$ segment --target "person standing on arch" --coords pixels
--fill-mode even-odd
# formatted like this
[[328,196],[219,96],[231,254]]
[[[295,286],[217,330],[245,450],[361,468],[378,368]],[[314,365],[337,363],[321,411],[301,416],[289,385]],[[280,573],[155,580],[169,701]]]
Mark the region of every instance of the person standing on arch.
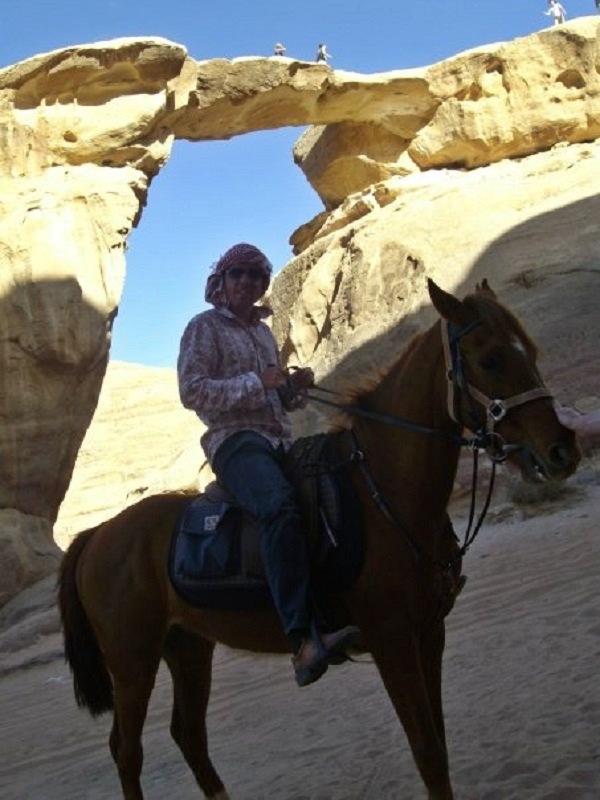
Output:
[[333,56],[327,51],[326,44],[320,43],[318,46],[316,61],[318,63],[323,63],[327,64],[329,59]]
[[[553,25],[564,24],[566,17],[566,11],[564,7],[556,0],[549,0],[549,7],[544,13],[544,14],[553,18]],[[598,6],[598,2],[596,2],[597,8]]]

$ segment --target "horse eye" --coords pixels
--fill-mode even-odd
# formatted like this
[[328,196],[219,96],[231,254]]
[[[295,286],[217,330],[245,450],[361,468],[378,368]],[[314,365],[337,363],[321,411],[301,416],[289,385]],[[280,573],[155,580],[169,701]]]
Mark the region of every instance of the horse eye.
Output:
[[493,355],[487,355],[482,357],[479,361],[481,368],[485,370],[495,370],[499,369],[500,365],[500,360],[497,356]]

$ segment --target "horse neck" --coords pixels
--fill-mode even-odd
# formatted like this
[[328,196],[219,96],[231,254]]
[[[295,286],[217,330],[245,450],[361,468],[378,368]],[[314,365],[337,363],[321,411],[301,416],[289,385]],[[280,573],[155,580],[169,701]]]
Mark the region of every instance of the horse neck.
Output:
[[[407,524],[422,525],[424,512],[431,519],[444,519],[458,464],[459,448],[448,436],[410,431],[400,426],[384,425],[359,418],[353,426],[361,447],[366,452],[369,468],[386,503]],[[435,430],[457,433],[457,426],[449,417],[446,404],[446,373],[439,322],[413,342],[375,390],[362,398],[362,406],[374,412],[400,418]]]

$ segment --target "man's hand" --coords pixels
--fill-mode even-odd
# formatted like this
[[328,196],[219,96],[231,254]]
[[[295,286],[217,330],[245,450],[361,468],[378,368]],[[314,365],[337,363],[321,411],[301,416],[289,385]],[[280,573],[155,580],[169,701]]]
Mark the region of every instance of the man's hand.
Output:
[[308,368],[300,368],[293,371],[288,374],[290,384],[295,391],[299,391],[307,389],[314,386],[314,373],[312,369],[307,367]]
[[293,369],[286,373],[286,379],[285,386],[279,389],[279,393],[283,406],[289,411],[297,410],[306,406],[308,398],[307,389],[314,385],[314,374],[311,368],[300,368]]
[[259,376],[265,389],[277,389],[286,386],[287,380],[287,373],[275,365],[268,365],[264,371]]

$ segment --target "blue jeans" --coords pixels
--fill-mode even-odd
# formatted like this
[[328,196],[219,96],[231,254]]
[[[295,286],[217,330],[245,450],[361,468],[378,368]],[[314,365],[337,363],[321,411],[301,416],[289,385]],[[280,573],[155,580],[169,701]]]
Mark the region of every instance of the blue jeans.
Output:
[[283,448],[274,449],[267,439],[254,431],[243,431],[229,437],[218,449],[214,458],[213,469],[219,480],[244,510],[258,520],[260,527],[260,550],[267,581],[286,634],[304,634],[309,631],[311,624],[310,591],[310,568],[306,538],[302,531],[302,524],[293,489],[283,471]]

